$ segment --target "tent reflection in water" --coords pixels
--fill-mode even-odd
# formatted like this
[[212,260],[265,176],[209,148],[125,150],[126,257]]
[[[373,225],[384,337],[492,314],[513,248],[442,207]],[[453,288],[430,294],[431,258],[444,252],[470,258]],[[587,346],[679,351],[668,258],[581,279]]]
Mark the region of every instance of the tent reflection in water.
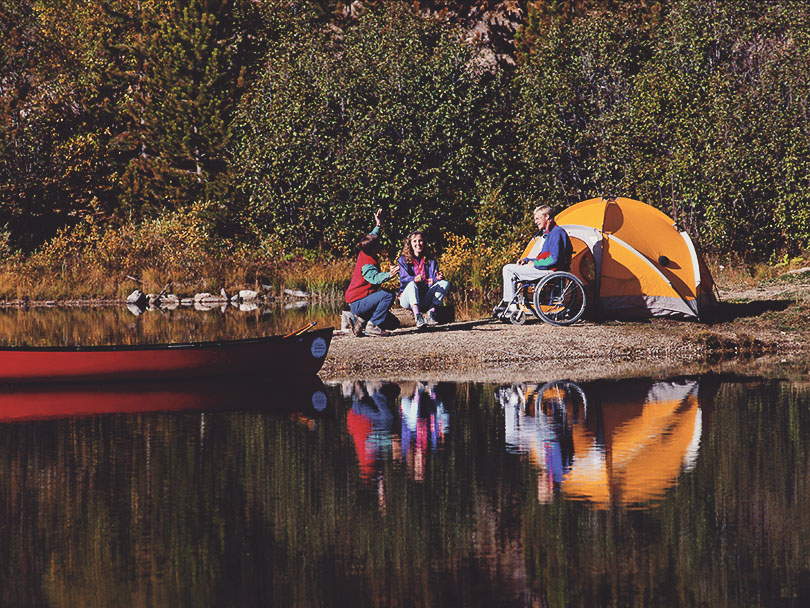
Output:
[[644,506],[662,499],[681,473],[693,467],[697,457],[702,427],[702,413],[698,398],[698,379],[680,379],[668,381],[630,380],[579,385],[565,380],[531,387],[519,386],[499,390],[498,396],[504,408],[506,427],[505,437],[509,450],[528,455],[538,471],[538,500],[547,501],[557,492],[570,499],[587,501],[598,508]]

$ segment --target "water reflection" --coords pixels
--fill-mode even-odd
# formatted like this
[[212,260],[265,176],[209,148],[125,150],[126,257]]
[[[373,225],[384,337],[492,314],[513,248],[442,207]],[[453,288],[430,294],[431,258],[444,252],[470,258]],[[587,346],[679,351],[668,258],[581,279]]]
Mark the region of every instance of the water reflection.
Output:
[[299,414],[317,414],[326,410],[328,401],[323,383],[317,376],[296,378],[289,381],[276,381],[269,385],[265,379],[244,377],[237,386],[214,381],[190,381],[176,382],[166,381],[130,383],[82,383],[0,386],[0,424],[4,423],[93,416],[108,414],[138,414],[176,412],[239,411],[256,411],[287,412]]
[[0,309],[0,346],[54,346],[132,344],[149,344],[247,338],[288,333],[311,321],[316,321],[317,327],[340,326],[340,303],[334,303],[302,308],[286,309],[279,303],[270,306],[241,308],[232,305],[198,310],[188,307],[165,310],[148,310],[142,314],[134,315],[123,305],[76,308],[12,308]]
[[538,478],[538,501],[547,502],[559,491],[568,498],[584,500],[601,509],[611,505],[642,506],[661,500],[683,471],[693,468],[699,448],[702,420],[698,397],[698,379],[680,379],[654,382],[631,380],[607,383],[599,382],[580,385],[567,381],[558,381],[540,385],[514,385],[497,389],[497,398],[504,410],[506,448],[527,455],[537,470]]
[[[0,389],[0,408],[12,421],[0,426],[0,605],[169,605],[224,606],[277,605],[681,606],[804,605],[810,596],[810,386],[793,382],[707,376],[678,379],[520,384],[497,387],[482,384],[362,382],[320,386],[321,393],[282,394],[281,387],[259,381],[198,387],[167,386]],[[34,415],[35,405],[49,403],[51,410]]]
[[[645,509],[664,499],[682,472],[692,470],[698,454],[702,427],[702,414],[698,398],[699,379],[686,378],[656,382],[641,380],[581,383],[556,381],[540,384],[518,384],[494,388],[495,399],[502,406],[505,452],[527,457],[537,475],[537,501],[548,504],[557,494],[569,500],[581,500],[600,510],[614,505]],[[423,481],[430,456],[442,448],[451,428],[451,415],[443,401],[452,394],[448,385],[423,382],[400,383],[355,381],[342,384],[343,398],[352,400],[345,421],[355,447],[360,477],[369,481],[380,481],[386,461],[403,463],[413,480]]]
[[417,382],[398,384],[387,382],[371,382],[357,381],[344,383],[342,387],[344,398],[351,399],[351,408],[347,413],[346,424],[355,446],[361,477],[367,480],[379,479],[382,462],[388,458],[404,463],[412,478],[418,481],[423,479],[429,452],[437,452],[449,430],[449,415],[444,406],[442,393],[448,392],[449,385],[441,386],[435,383]]

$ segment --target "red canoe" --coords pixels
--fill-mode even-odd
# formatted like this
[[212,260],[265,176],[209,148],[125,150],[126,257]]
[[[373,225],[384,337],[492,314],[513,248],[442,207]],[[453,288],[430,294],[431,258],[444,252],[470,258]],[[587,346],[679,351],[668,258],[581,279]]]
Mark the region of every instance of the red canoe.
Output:
[[46,347],[0,347],[0,383],[30,382],[65,382],[155,380],[260,376],[286,379],[317,374],[322,366],[332,338],[333,327],[287,336],[272,336],[251,339],[145,345]]

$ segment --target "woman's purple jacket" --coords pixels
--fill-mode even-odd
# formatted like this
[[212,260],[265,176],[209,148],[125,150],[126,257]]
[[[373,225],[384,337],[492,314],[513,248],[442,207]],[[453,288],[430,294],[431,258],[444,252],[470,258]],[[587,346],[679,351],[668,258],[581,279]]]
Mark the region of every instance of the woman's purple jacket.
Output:
[[[404,256],[400,256],[397,260],[399,269],[399,278],[400,282],[399,295],[401,295],[408,283],[413,282],[415,275],[413,265],[407,263]],[[425,270],[426,278],[431,279],[434,285],[438,280],[437,276],[438,268],[437,262],[433,259],[425,259]],[[426,283],[423,287],[427,287]]]

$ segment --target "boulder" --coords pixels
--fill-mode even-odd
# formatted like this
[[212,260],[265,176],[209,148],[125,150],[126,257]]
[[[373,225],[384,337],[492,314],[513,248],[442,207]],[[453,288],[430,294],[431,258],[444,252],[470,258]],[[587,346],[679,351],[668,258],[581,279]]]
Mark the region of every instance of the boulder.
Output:
[[138,307],[145,308],[148,302],[148,297],[140,289],[136,289],[126,298],[126,302],[128,305],[131,304]]

